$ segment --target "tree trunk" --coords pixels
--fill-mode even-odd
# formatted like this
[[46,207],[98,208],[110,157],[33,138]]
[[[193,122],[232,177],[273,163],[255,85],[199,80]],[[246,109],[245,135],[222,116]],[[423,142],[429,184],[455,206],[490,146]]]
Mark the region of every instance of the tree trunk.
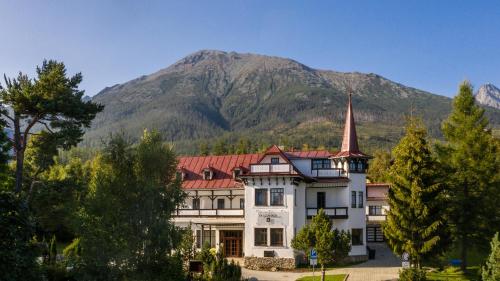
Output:
[[21,134],[20,121],[19,116],[15,113],[13,122],[14,128],[14,141],[13,148],[15,149],[16,157],[15,186],[15,193],[21,192],[22,187],[24,159],[24,150],[23,141],[24,143],[23,137]]
[[325,281],[325,271],[324,266],[325,265],[321,264],[321,281]]
[[[464,273],[465,272],[467,268],[467,247],[468,239],[467,228],[465,225],[468,217],[467,215],[468,209],[470,204],[464,204],[463,209],[461,225],[461,269]],[[465,181],[464,186],[464,196],[465,202],[468,202],[469,198],[468,191],[468,186],[467,181]]]

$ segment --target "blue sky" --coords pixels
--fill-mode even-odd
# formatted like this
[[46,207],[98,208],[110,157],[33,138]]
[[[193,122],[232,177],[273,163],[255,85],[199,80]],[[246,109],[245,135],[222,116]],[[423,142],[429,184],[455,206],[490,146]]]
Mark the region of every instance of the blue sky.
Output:
[[200,49],[213,49],[264,54],[291,58],[315,68],[345,71],[373,72],[400,83],[442,95],[453,96],[460,81],[468,79],[476,86],[489,82],[500,86],[500,1],[319,1],[215,1],[14,1],[0,0],[0,74],[15,75],[20,70],[32,74],[35,68],[45,57],[64,61],[71,72],[81,71],[85,77],[82,86],[88,95],[94,95],[104,87],[123,82],[164,68],[185,56]]

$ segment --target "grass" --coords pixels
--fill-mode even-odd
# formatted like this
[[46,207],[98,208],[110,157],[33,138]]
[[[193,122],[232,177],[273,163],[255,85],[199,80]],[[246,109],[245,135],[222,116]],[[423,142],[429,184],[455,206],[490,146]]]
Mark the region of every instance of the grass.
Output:
[[[359,264],[365,262],[363,261],[359,261],[357,262],[343,263],[327,264],[325,267],[325,271],[334,269],[350,267],[351,266]],[[308,264],[300,264],[292,271],[297,272],[312,272],[313,270],[312,266]],[[321,268],[318,264],[315,269],[315,272],[321,272]]]
[[468,267],[467,273],[464,274],[458,267],[448,267],[440,271],[428,272],[426,276],[427,276],[427,280],[438,280],[443,281],[447,280],[452,281],[467,281],[480,280],[480,276],[477,274],[479,270],[479,266]]
[[[345,274],[338,274],[334,275],[325,275],[325,281],[343,281],[346,276]],[[297,281],[320,281],[321,279],[321,275],[317,275],[317,276],[308,276],[302,277],[296,280]]]

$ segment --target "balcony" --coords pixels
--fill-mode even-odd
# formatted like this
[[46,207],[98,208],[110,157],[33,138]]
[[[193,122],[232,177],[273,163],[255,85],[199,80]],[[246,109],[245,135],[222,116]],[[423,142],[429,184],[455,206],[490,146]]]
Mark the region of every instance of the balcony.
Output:
[[376,214],[378,215],[371,214],[373,215],[367,215],[366,218],[367,222],[382,222],[386,220],[386,215],[384,214]]
[[287,174],[294,173],[294,171],[291,164],[253,164],[251,165],[250,166],[250,173],[260,174],[263,173],[285,173]]
[[325,169],[314,169],[311,171],[311,175],[314,177],[325,177],[329,178],[336,177],[345,177],[346,175],[344,170],[340,168],[329,168]]
[[244,217],[244,209],[177,209],[173,214],[174,217]]
[[[331,208],[325,207],[327,208],[322,208],[324,211],[326,215],[333,219],[347,219],[348,217],[348,208],[346,207],[329,207]],[[310,219],[315,215],[318,213],[319,209],[317,208],[306,208],[307,216],[308,219]]]

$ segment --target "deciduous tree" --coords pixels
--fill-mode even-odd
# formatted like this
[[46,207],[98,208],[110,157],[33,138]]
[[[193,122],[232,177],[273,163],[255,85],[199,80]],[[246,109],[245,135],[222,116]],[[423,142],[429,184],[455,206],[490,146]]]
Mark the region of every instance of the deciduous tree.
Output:
[[336,262],[340,261],[347,256],[351,248],[350,239],[351,241],[350,233],[344,231],[332,230],[333,225],[328,217],[322,209],[313,218],[310,224],[305,225],[292,240],[292,248],[303,251],[309,256],[311,249],[316,249],[318,256],[318,262],[321,266],[322,275],[321,280],[324,281],[325,275],[325,265],[332,262]]
[[183,278],[181,257],[172,255],[172,251],[179,246],[183,231],[172,224],[170,215],[184,199],[180,181],[176,179],[176,156],[171,147],[163,143],[158,133],[145,131],[138,146],[132,146],[120,135],[112,137],[105,149],[94,161],[88,196],[80,213],[80,242],[82,249],[83,279],[100,280],[124,279],[131,280],[179,280]]

